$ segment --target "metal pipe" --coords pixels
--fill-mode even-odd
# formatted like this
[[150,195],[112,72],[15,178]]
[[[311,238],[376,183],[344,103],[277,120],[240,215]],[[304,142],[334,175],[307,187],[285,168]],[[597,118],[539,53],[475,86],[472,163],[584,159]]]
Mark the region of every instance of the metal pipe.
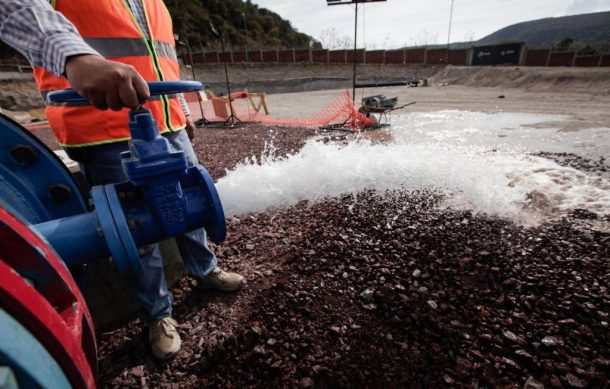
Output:
[[354,48],[353,69],[353,89],[352,98],[355,104],[356,85],[356,81],[357,61],[357,37],[358,15],[358,4],[356,1],[355,6],[355,23],[354,44]]
[[102,257],[111,255],[99,226],[99,222],[95,211],[88,213],[50,221],[32,226],[35,230],[43,236],[55,250],[59,256],[66,264],[69,268],[81,265]]

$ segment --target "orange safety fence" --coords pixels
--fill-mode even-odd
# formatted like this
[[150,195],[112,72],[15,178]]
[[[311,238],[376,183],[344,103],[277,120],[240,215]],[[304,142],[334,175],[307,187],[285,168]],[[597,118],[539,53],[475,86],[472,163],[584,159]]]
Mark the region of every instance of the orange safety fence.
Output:
[[[257,112],[252,107],[247,99],[247,93],[239,92],[232,94],[233,113],[239,120],[257,122],[270,125],[316,128],[337,124],[342,124],[346,127],[356,130],[376,124],[373,119],[358,111],[348,91],[345,91],[328,105],[318,112],[308,117],[301,119],[280,119]],[[205,118],[212,122],[225,121],[230,114],[230,110],[227,99],[222,97],[214,97],[202,102],[203,113]],[[199,103],[188,98],[193,121],[201,118]]]

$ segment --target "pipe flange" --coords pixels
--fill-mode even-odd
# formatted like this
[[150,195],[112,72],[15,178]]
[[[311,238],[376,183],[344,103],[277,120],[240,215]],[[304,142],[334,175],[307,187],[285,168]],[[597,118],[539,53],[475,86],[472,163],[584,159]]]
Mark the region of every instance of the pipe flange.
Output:
[[120,200],[116,190],[116,186],[112,184],[104,186],[105,191],[108,202],[118,234],[118,236],[122,244],[123,252],[125,253],[124,264],[132,274],[140,274],[145,271],[136,245],[134,241]]
[[130,264],[130,260],[119,234],[107,196],[104,186],[97,186],[91,189],[91,194],[98,219],[113,261],[121,274],[128,276],[132,272]]

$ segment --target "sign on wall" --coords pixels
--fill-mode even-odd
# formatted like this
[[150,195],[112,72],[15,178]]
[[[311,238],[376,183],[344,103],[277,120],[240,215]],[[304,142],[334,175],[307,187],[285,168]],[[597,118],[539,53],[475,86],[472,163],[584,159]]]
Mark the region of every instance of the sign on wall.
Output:
[[502,65],[507,64],[516,65],[520,64],[521,55],[523,43],[510,43],[512,44],[495,45],[474,47],[471,65],[475,66],[494,65]]

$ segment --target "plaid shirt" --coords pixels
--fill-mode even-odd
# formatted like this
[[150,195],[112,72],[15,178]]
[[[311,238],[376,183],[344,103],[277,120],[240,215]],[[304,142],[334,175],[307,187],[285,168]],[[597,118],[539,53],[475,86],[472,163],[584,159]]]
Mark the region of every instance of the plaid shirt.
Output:
[[[70,56],[86,54],[100,55],[95,50],[85,43],[72,23],[65,18],[61,13],[55,11],[46,0],[0,0],[0,39],[6,42],[24,55],[33,66],[41,67],[46,69],[57,76],[64,74],[66,61]],[[146,39],[150,38],[142,0],[126,0]],[[190,116],[190,111],[184,97],[180,94],[180,101],[185,114]]]

